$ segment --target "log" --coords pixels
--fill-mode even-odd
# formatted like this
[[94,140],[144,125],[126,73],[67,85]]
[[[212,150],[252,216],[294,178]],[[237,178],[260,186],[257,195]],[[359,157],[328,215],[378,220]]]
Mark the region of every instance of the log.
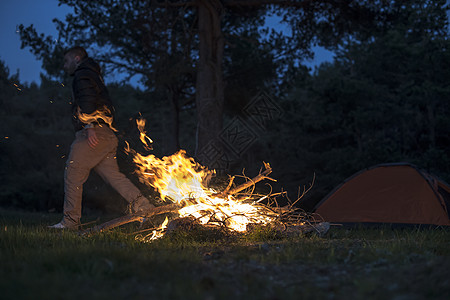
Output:
[[142,211],[141,212],[123,216],[109,221],[95,226],[91,228],[84,230],[80,235],[85,235],[102,232],[119,226],[133,222],[139,222],[148,217],[165,213],[177,211],[185,205],[174,203],[176,204],[172,204],[156,207]]

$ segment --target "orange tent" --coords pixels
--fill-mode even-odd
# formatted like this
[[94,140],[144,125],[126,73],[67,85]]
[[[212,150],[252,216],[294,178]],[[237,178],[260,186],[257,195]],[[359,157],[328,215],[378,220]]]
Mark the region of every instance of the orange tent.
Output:
[[322,216],[327,222],[342,222],[357,223],[361,222],[390,223],[423,224],[443,225],[450,226],[450,186],[432,175],[425,172],[410,164],[404,163],[378,165],[359,172],[352,176],[321,200],[315,207],[315,212]]

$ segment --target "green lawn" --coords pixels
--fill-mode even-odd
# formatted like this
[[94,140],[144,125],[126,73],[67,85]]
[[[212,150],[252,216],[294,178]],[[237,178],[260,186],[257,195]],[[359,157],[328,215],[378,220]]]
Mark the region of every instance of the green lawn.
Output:
[[52,214],[19,212],[0,210],[0,299],[352,299],[450,299],[450,232],[449,228],[427,229],[408,228],[394,229],[387,227],[364,229],[333,226],[325,237],[301,236],[283,238],[264,230],[247,235],[231,236],[201,232],[179,232],[150,243],[145,243],[135,240],[136,226],[130,225],[91,237],[83,237],[74,232],[47,230],[46,225],[59,221],[60,215]]

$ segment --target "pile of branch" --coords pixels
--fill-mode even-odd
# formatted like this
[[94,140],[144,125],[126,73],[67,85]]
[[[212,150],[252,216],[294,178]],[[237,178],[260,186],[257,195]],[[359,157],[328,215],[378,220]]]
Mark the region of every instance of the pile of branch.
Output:
[[[103,232],[132,222],[142,222],[147,218],[157,215],[173,212],[176,212],[185,206],[194,204],[188,199],[180,203],[170,204],[148,209],[132,214],[123,216],[85,230],[80,234],[86,235]],[[285,207],[271,207],[267,205],[261,205],[263,213],[269,216],[277,218],[280,222],[276,222],[283,225],[285,229],[279,229],[288,232],[305,232],[314,231],[317,225],[313,222],[301,225],[300,219],[303,219],[304,215],[298,214],[292,205]],[[248,180],[242,184],[232,188],[235,176],[231,177],[228,186],[221,192],[212,195],[214,196],[221,197],[226,197],[232,195],[236,195],[245,190],[255,186],[255,184],[263,180],[275,180],[267,176],[273,171],[270,165],[265,163],[265,171],[261,170],[257,176]],[[325,225],[318,233],[328,232],[329,224],[327,229]]]

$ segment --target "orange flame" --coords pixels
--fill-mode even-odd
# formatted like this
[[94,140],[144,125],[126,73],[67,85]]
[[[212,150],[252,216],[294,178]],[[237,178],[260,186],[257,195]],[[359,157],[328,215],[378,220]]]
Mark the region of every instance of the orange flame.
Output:
[[147,239],[152,240],[154,240],[159,238],[163,236],[164,234],[164,230],[166,229],[169,222],[169,219],[166,217],[164,221],[159,228],[152,231],[151,235],[152,236]]
[[[152,147],[147,144],[149,143],[151,144],[154,142],[146,135],[145,126],[146,122],[145,119],[136,119],[136,123],[139,131],[140,131],[140,139],[143,144],[145,149],[149,151],[150,150],[152,150]],[[147,142],[148,140],[148,143]]]
[[[99,109],[90,114],[84,113],[82,113],[80,107],[78,107],[77,112],[78,119],[82,122],[86,124],[95,123],[97,123],[99,119],[103,120],[112,130],[117,132],[117,128],[116,130],[112,125],[113,121],[113,118],[110,109],[105,106],[101,109]],[[101,126],[101,124],[98,125]]]
[[138,168],[136,171],[141,182],[155,188],[160,194],[162,198],[178,203],[184,200],[190,200],[191,205],[185,206],[177,212],[182,217],[194,216],[202,225],[212,221],[226,225],[229,229],[242,232],[246,230],[246,226],[250,223],[259,223],[266,224],[272,220],[268,217],[263,215],[255,205],[238,201],[231,196],[223,197],[219,197],[214,189],[208,189],[203,183],[207,177],[215,173],[195,162],[194,159],[187,156],[185,150],[181,150],[174,154],[160,159],[152,155],[146,156],[136,153],[133,160]]
[[[170,156],[163,157],[162,159],[158,158],[153,155],[144,156],[129,148],[128,143],[126,152],[134,154],[133,161],[137,167],[136,172],[141,182],[154,188],[158,191],[162,199],[169,200],[175,203],[179,203],[186,199],[190,205],[184,207],[177,212],[182,217],[192,216],[202,224],[214,222],[226,225],[229,229],[237,231],[246,231],[246,226],[250,223],[255,223],[266,224],[272,221],[272,218],[262,213],[256,201],[252,203],[245,203],[242,201],[238,201],[230,195],[226,197],[220,197],[217,192],[205,186],[206,179],[213,175],[215,171],[211,170],[197,163],[194,159],[187,156],[186,151],[181,150]],[[161,228],[152,232],[150,240],[157,239],[163,235],[163,231],[168,221],[166,220]],[[136,123],[140,126],[141,123]]]
[[183,149],[172,155],[164,157],[161,160],[153,155],[146,156],[136,153],[133,160],[138,168],[136,171],[141,182],[155,188],[160,194],[163,199],[169,198],[173,201],[178,203],[185,199],[195,197],[197,193],[204,193],[205,189],[202,183],[207,176],[214,172],[208,170],[197,163],[191,158],[187,157]]

